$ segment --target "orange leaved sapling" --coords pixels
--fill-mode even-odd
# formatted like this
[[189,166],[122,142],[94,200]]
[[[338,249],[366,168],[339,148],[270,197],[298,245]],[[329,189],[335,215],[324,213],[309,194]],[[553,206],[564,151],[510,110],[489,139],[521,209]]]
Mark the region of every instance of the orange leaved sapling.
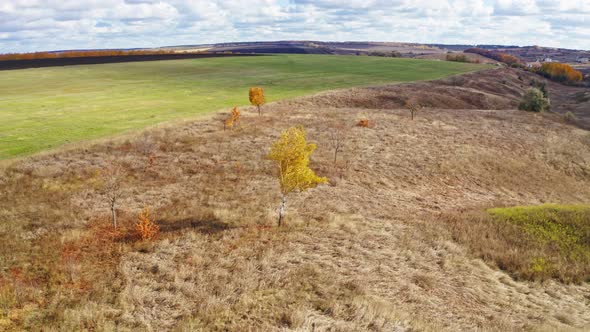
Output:
[[303,127],[293,127],[284,131],[276,142],[273,143],[268,158],[276,163],[278,167],[278,177],[282,198],[282,202],[279,211],[278,227],[282,226],[284,213],[285,212],[287,195],[292,192],[301,192],[318,185],[327,182],[327,178],[318,176],[309,168],[310,156],[316,148],[316,144],[308,144],[306,141],[306,133]]
[[150,211],[148,207],[145,207],[142,211],[138,216],[138,220],[135,225],[135,230],[138,236],[142,240],[152,240],[158,235],[159,231],[159,226],[154,222],[150,216]]
[[224,130],[227,128],[232,129],[234,125],[235,124],[239,124],[241,115],[241,113],[236,106],[228,116],[228,117],[224,119]]
[[266,102],[263,88],[259,87],[251,87],[249,91],[249,100],[251,104],[257,107],[259,115],[261,114],[261,106],[265,104]]

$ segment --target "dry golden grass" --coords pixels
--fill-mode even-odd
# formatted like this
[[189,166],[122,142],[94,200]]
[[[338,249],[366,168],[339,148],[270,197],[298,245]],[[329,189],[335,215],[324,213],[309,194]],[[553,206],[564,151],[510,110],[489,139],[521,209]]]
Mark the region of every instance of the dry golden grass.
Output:
[[545,280],[553,278],[567,283],[574,282],[581,283],[590,281],[590,208],[586,205],[567,206],[563,205],[546,204],[537,206],[498,208],[488,210],[482,209],[451,213],[444,218],[452,234],[454,240],[466,245],[476,255],[508,272],[517,279],[536,280]]
[[[550,280],[544,283],[520,282],[474,257],[466,248],[454,242],[442,224],[443,213],[501,202],[506,204],[585,203],[590,196],[590,154],[588,132],[554,121],[549,117],[511,110],[473,110],[425,108],[413,122],[402,106],[406,93],[412,93],[411,85],[334,92],[265,106],[264,116],[258,116],[255,108],[242,112],[241,127],[224,132],[219,118],[151,130],[140,136],[17,161],[0,172],[0,236],[0,327],[10,330],[169,330],[422,331],[483,331],[588,329],[590,325],[590,285],[566,285]],[[265,159],[269,147],[283,129],[303,124],[310,140],[319,146],[310,163],[318,175],[330,177],[330,184],[290,197],[285,228],[275,228],[280,195],[272,164]],[[161,231],[156,243],[134,242],[124,236],[113,239],[94,235],[108,223],[109,207],[100,189],[100,171],[113,159],[118,160],[124,173],[119,211],[121,225],[131,228],[144,205],[152,207]],[[511,71],[507,84],[498,87],[497,72],[464,77],[460,105],[479,100],[482,93],[506,108],[518,101],[519,81]],[[337,165],[330,142],[332,126],[350,125]],[[369,118],[376,124],[370,130],[354,126],[360,118]],[[514,91],[514,97],[503,95],[506,85]],[[417,91],[416,100],[423,105],[422,93]],[[445,81],[438,86],[458,89]]]

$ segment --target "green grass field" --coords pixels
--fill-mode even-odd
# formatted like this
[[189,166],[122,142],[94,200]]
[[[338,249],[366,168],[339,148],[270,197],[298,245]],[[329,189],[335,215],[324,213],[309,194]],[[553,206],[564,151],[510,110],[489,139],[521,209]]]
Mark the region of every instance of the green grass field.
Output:
[[278,55],[259,57],[214,58],[201,59],[89,65],[6,71],[0,71],[0,159],[17,157],[60,146],[67,143],[102,137],[174,119],[192,117],[235,105],[247,105],[249,86],[261,86],[265,88],[268,102],[338,88],[432,79],[487,68],[481,65],[452,62],[370,57],[311,55]]

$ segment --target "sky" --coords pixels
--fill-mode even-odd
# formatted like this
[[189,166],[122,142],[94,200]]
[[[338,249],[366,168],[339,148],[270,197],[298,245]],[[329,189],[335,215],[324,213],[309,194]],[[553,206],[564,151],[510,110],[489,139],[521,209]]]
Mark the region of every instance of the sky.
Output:
[[536,45],[590,50],[590,0],[345,0],[208,0],[0,0],[0,53],[72,49],[117,48],[149,47],[246,41],[295,40],[342,41],[375,41],[462,44]]

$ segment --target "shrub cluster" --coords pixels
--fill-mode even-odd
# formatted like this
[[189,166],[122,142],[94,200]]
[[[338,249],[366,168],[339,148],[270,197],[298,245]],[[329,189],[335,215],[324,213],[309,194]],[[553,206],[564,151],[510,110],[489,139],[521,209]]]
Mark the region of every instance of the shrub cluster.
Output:
[[548,110],[550,105],[549,99],[545,97],[542,91],[537,88],[530,88],[525,94],[522,99],[521,103],[519,105],[519,109],[522,110],[536,112],[542,112]]
[[538,81],[535,79],[533,79],[530,85],[535,88],[539,89],[542,93],[545,98],[549,98],[548,90],[547,89],[547,85],[546,81]]
[[478,63],[480,62],[479,59],[472,60],[468,58],[465,54],[447,54],[446,56],[446,60],[449,61],[457,62],[470,63]]
[[390,52],[372,51],[373,52],[369,52],[367,55],[371,56],[386,57],[394,57],[394,58],[398,57],[402,57],[402,55],[400,52],[394,51]]

